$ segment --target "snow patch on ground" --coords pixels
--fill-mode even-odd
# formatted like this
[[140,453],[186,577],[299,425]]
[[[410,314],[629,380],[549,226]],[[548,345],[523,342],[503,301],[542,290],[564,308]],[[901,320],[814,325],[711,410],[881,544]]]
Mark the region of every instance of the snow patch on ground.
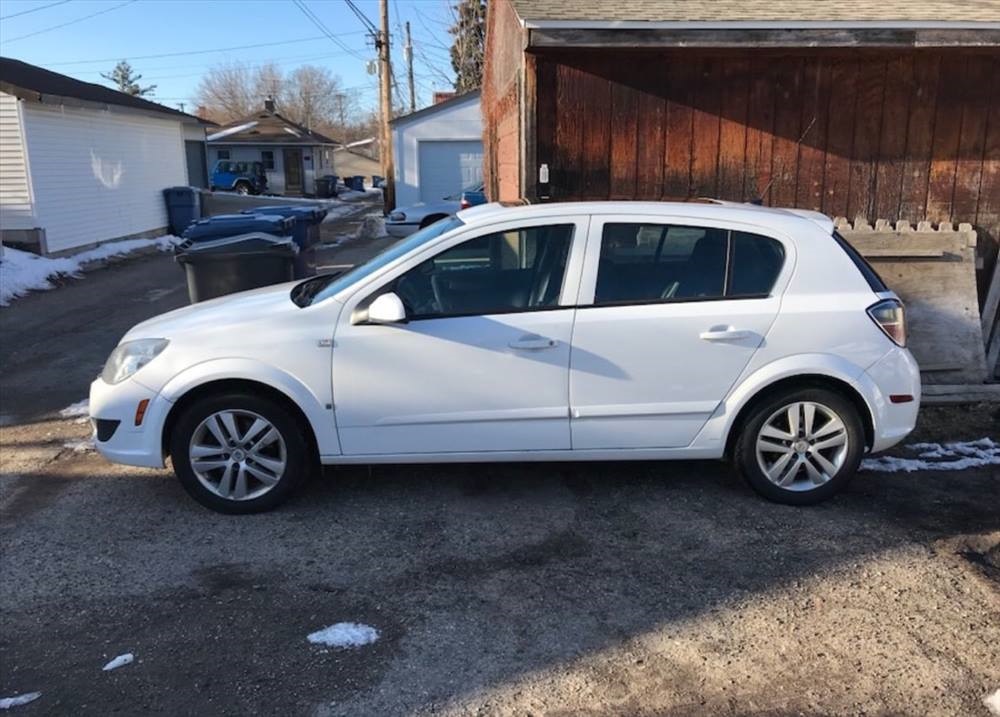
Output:
[[31,692],[12,697],[0,698],[0,709],[5,710],[32,702],[41,696],[41,692]]
[[339,648],[357,647],[373,643],[379,638],[379,632],[373,627],[359,623],[341,622],[308,635],[307,639],[310,643]]
[[904,450],[913,453],[917,453],[915,457],[880,456],[864,460],[861,465],[861,470],[876,472],[951,471],[962,470],[992,465],[1000,465],[1000,444],[987,437],[975,441],[939,443],[916,443],[905,446]]
[[323,221],[326,222],[332,222],[337,221],[342,218],[357,211],[357,207],[351,204],[344,203],[330,207]]
[[84,453],[94,451],[97,449],[92,438],[81,439],[81,440],[68,441],[63,444],[64,449],[72,450],[75,453]]
[[154,248],[164,251],[170,250],[181,239],[167,235],[153,239],[136,239],[111,242],[67,257],[53,258],[42,257],[25,251],[4,247],[0,267],[0,306],[8,306],[12,300],[24,295],[33,290],[46,290],[55,288],[50,279],[59,276],[81,277],[83,266],[91,262],[129,254],[139,250]]
[[379,213],[373,213],[365,216],[358,228],[355,235],[355,239],[364,240],[371,240],[387,236],[385,225],[385,218]]
[[89,417],[89,399],[83,399],[83,400],[76,402],[58,412],[61,418],[83,418],[85,419]]
[[998,689],[983,699],[983,702],[993,717],[1000,717],[1000,689]]
[[111,671],[134,662],[134,655],[131,653],[126,653],[116,657],[103,666],[102,671]]

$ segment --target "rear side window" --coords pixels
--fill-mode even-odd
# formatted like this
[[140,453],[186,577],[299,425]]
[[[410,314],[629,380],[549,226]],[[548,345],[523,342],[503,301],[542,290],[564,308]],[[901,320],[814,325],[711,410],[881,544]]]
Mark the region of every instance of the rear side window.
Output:
[[769,294],[784,262],[784,251],[781,243],[763,236],[714,228],[656,224],[610,223],[604,226],[594,305],[755,297]]
[[834,231],[833,236],[835,240],[847,254],[864,277],[872,290],[877,293],[889,291],[888,287],[874,269],[854,247],[845,239],[838,232]]

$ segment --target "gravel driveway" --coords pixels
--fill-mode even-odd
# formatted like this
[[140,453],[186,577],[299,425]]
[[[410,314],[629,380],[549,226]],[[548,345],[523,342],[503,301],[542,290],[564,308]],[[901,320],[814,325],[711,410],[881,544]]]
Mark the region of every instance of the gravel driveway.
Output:
[[[347,467],[329,472],[276,513],[245,517],[216,516],[191,501],[167,472],[112,466],[76,442],[88,435],[87,426],[52,414],[84,396],[87,383],[126,325],[183,301],[183,292],[148,293],[171,286],[165,257],[151,257],[93,275],[76,285],[23,299],[0,313],[0,336],[19,338],[0,347],[0,388],[7,425],[0,430],[0,698],[38,690],[42,696],[11,714],[283,714],[348,715],[444,714],[561,715],[989,715],[982,699],[1000,687],[1000,473],[996,466],[958,472],[863,473],[841,497],[819,507],[800,509],[762,502],[720,463],[621,463]],[[925,410],[919,440],[972,439],[1000,435],[991,407]],[[373,644],[341,650],[310,644],[306,635],[341,621],[370,625],[380,632]],[[102,315],[82,305],[106,289],[112,292]],[[103,673],[104,663],[130,651],[134,663]]]

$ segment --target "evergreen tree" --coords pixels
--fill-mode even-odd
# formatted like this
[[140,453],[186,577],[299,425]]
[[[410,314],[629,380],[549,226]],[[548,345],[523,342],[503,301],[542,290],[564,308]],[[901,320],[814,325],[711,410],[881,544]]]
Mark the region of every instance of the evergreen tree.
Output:
[[454,16],[455,22],[449,31],[454,38],[451,50],[451,59],[453,68],[456,74],[455,87],[457,92],[462,93],[474,90],[480,87],[482,78],[485,44],[486,0],[458,0],[454,7]]
[[141,97],[153,93],[157,86],[151,85],[144,87],[140,86],[139,82],[143,75],[135,74],[130,64],[125,60],[120,60],[109,74],[101,73],[102,77],[114,83],[119,91],[134,96]]

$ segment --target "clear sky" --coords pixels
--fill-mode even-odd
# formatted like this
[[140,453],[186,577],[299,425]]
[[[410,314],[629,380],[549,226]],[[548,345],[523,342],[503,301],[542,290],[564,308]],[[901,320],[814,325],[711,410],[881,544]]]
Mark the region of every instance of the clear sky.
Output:
[[[0,54],[91,82],[106,83],[99,74],[110,70],[119,59],[127,59],[142,76],[142,84],[157,84],[157,91],[149,98],[173,107],[183,102],[187,111],[194,110],[194,97],[201,75],[213,65],[229,61],[254,66],[274,61],[287,73],[304,64],[323,65],[341,78],[344,87],[357,89],[364,107],[377,107],[377,81],[366,71],[366,61],[376,57],[361,20],[354,15],[343,0],[301,0],[337,40],[329,39],[292,0],[47,0],[0,0]],[[390,26],[394,72],[405,95],[402,24],[409,20],[413,38],[418,108],[430,103],[432,90],[450,90],[454,76],[448,55],[450,14],[449,0],[390,0]],[[378,0],[355,0],[355,4],[374,24],[379,25]]]

